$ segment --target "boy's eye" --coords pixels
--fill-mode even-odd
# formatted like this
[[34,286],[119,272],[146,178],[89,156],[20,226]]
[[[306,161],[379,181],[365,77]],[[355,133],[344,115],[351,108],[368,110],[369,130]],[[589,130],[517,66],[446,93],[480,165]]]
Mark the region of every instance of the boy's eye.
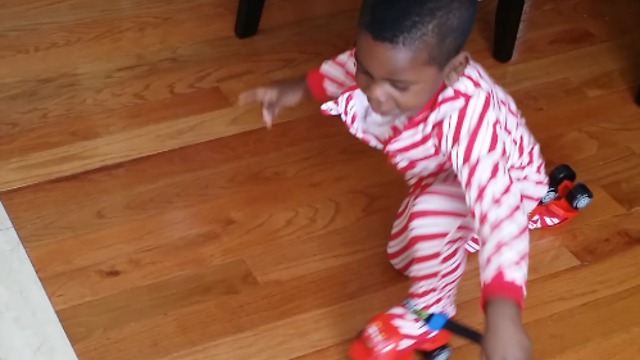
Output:
[[410,88],[409,84],[393,82],[391,82],[391,86],[397,90],[400,91],[406,91]]
[[356,73],[359,73],[366,76],[370,78],[372,77],[370,73],[360,66],[357,66],[356,69]]

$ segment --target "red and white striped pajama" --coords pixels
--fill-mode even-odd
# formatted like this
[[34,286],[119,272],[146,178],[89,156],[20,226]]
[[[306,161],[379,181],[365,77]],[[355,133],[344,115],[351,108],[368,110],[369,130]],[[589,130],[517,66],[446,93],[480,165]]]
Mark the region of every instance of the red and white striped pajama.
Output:
[[[471,61],[459,80],[451,86],[443,86],[419,113],[409,118],[389,119],[377,115],[370,109],[366,96],[355,84],[356,63],[351,49],[329,60],[307,74],[307,83],[313,95],[320,100],[334,99],[323,104],[321,108],[326,115],[339,115],[353,135],[373,147],[382,150],[397,169],[404,175],[410,190],[395,219],[387,251],[392,265],[413,280],[407,297],[415,307],[428,312],[441,312],[453,317],[456,311],[455,297],[457,286],[465,267],[467,252],[478,250],[483,302],[488,298],[497,296],[508,297],[520,303],[524,299],[528,267],[529,238],[529,213],[547,191],[548,180],[538,144],[528,130],[511,97],[490,78],[480,65]],[[394,317],[393,323],[406,338],[399,348],[414,345],[434,334],[401,303],[387,312]]]

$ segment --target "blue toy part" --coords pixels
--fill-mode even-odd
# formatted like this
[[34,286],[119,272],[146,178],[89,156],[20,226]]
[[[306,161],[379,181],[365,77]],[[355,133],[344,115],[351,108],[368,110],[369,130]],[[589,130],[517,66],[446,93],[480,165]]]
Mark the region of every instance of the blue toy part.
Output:
[[408,310],[423,320],[424,323],[431,329],[435,331],[439,331],[443,329],[449,320],[449,318],[446,314],[440,313],[430,313],[419,310],[415,307],[411,300],[405,299],[404,303]]
[[429,328],[438,331],[443,329],[448,321],[449,321],[449,317],[447,315],[440,313],[436,313],[434,314],[430,314],[430,315],[426,320],[426,322]]

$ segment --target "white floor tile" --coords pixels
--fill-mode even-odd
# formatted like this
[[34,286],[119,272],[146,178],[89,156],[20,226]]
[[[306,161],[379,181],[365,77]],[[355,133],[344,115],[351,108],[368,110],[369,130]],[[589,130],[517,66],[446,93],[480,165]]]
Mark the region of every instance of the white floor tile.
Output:
[[0,230],[0,287],[0,360],[78,360],[27,255],[15,231],[10,228]]
[[0,204],[0,230],[3,229],[7,229],[12,227],[12,225],[8,215],[1,203]]

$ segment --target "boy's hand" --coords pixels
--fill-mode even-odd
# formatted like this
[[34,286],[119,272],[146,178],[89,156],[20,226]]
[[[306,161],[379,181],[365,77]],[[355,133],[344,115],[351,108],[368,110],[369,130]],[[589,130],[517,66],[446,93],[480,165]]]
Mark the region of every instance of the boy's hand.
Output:
[[306,80],[304,77],[295,79],[276,82],[266,86],[256,88],[243,93],[239,96],[239,101],[241,105],[253,102],[262,102],[262,108],[263,120],[269,130],[273,124],[273,120],[277,113],[284,107],[291,107],[297,105],[303,98],[307,92]]
[[487,321],[486,332],[484,336],[483,349],[483,360],[531,360],[531,346],[529,338],[523,326],[518,305],[510,300],[497,299],[487,302]]

